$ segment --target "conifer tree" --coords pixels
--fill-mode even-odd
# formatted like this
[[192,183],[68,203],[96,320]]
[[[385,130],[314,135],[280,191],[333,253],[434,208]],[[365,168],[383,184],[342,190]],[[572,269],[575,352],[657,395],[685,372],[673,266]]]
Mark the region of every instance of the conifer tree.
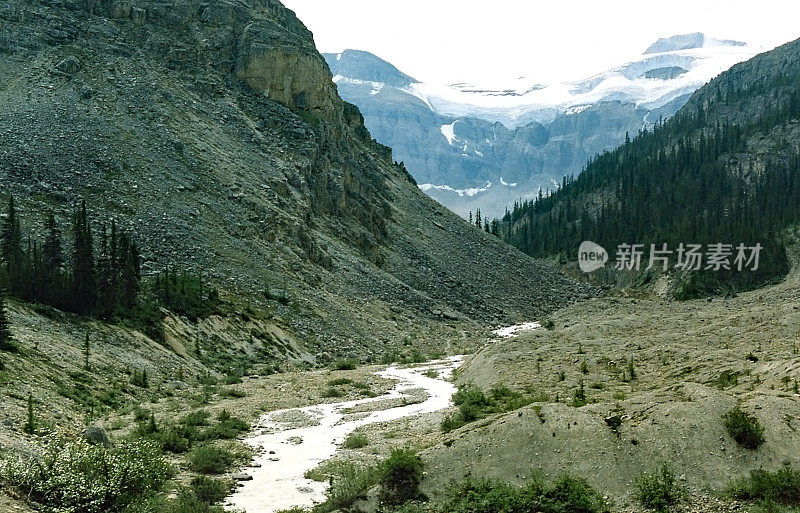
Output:
[[0,291],[0,351],[4,351],[15,352],[17,349],[13,336],[10,329],[10,324],[6,313],[4,292]]
[[17,213],[13,196],[11,196],[8,204],[6,216],[0,228],[0,256],[6,267],[9,291],[12,294],[19,294],[23,287],[24,266],[21,228]]
[[104,224],[101,230],[100,249],[97,270],[98,298],[98,315],[103,319],[110,319],[114,313],[115,305],[115,289],[116,281],[113,277],[116,271],[113,267],[113,264],[106,231],[106,227]]
[[87,215],[85,202],[82,202],[81,207],[75,212],[73,225],[74,239],[73,280],[74,295],[72,300],[75,311],[81,313],[88,314],[94,311],[96,301],[95,272],[91,230]]
[[90,370],[89,355],[90,357],[90,341],[89,334],[88,331],[85,335],[83,351],[84,353],[84,367],[86,371]]
[[43,247],[43,255],[45,266],[48,276],[55,276],[62,268],[64,261],[61,242],[61,233],[56,222],[53,212],[50,212],[45,222],[46,238]]

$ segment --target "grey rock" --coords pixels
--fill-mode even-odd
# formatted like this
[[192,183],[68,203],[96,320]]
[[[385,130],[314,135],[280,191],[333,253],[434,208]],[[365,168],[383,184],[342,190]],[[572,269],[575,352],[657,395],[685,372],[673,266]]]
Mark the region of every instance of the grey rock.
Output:
[[81,64],[78,58],[74,56],[70,56],[60,61],[56,66],[57,70],[70,75],[77,73],[81,68]]

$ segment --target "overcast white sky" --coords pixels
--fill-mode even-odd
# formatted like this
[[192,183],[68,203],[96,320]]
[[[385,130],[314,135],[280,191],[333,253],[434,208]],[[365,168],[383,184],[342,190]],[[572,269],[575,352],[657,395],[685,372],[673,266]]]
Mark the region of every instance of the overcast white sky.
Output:
[[349,48],[367,50],[394,64],[402,71],[422,81],[445,83],[461,81],[492,85],[525,75],[538,82],[580,79],[633,59],[659,37],[692,32],[703,32],[710,36],[723,39],[735,39],[770,48],[800,37],[800,0],[606,0],[398,0],[283,0],[314,34],[318,49],[323,52],[337,52]]

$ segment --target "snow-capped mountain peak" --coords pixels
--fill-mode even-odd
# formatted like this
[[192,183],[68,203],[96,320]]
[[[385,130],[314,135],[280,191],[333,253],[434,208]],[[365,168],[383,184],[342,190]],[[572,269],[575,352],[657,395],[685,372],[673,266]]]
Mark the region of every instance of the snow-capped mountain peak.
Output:
[[659,108],[680,97],[691,93],[712,78],[737,63],[751,58],[762,49],[736,41],[711,38],[700,33],[664,37],[650,46],[640,58],[583,80],[545,85],[522,78],[502,89],[486,89],[464,84],[445,85],[416,82],[409,83],[402,90],[421,99],[439,114],[455,117],[470,116],[492,121],[498,121],[510,128],[521,126],[532,121],[547,122],[559,113],[563,113],[578,106],[607,101],[631,102],[650,109]]

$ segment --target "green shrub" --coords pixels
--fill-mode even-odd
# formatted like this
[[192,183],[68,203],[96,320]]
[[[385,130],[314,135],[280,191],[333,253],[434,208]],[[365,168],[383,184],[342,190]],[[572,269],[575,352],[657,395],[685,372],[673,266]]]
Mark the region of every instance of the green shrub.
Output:
[[578,408],[576,407],[581,407],[586,405],[588,401],[586,396],[584,383],[582,379],[579,384],[579,388],[574,391],[573,396],[572,406]]
[[770,472],[760,469],[752,471],[749,477],[740,479],[730,484],[727,490],[728,494],[737,500],[756,501],[768,503],[778,503],[790,506],[800,506],[800,471],[789,466],[785,466],[774,472]]
[[545,319],[541,324],[542,327],[548,330],[552,330],[556,327],[555,326],[554,322],[550,319]]
[[152,513],[226,513],[222,507],[217,506],[213,506],[208,503],[203,501],[190,490],[183,489],[176,498],[170,501],[165,505],[153,510]]
[[361,467],[351,462],[343,462],[337,464],[332,486],[326,490],[326,502],[314,508],[314,513],[323,513],[336,510],[348,510],[357,500],[366,498],[367,492],[379,482],[380,476],[379,470],[374,467]]
[[444,505],[443,510],[449,513],[527,513],[531,512],[544,513],[605,513],[609,506],[599,493],[594,490],[583,480],[562,476],[548,489],[539,478],[534,478],[530,484],[524,487],[517,487],[506,483],[491,481],[477,481],[467,480],[450,493],[451,497]]
[[92,446],[80,438],[72,440],[55,439],[47,440],[42,448],[42,459],[6,459],[0,463],[0,478],[20,489],[33,500],[59,511],[67,511],[75,513],[96,513],[117,512],[136,502],[161,490],[165,482],[174,475],[175,470],[164,458],[158,447],[149,440],[132,440],[113,448],[107,448],[101,445]]
[[190,426],[207,426],[209,423],[210,414],[204,410],[196,410],[191,412],[184,417],[181,422],[185,425]]
[[250,426],[247,422],[238,418],[231,416],[227,410],[223,410],[217,417],[217,424],[216,424],[205,429],[200,436],[201,440],[233,439],[237,438],[240,434],[249,430]]
[[339,388],[330,387],[321,392],[321,397],[326,398],[338,398],[343,396],[345,394]]
[[138,405],[134,410],[134,420],[137,422],[141,422],[145,420],[149,419],[151,414],[149,410]]
[[572,513],[591,513],[608,511],[609,506],[603,497],[596,491],[583,479],[563,475],[559,477],[551,489],[545,491],[542,509],[543,513],[554,513],[564,511]]
[[358,367],[358,362],[354,359],[347,359],[345,360],[339,360],[332,365],[335,370],[354,370]]
[[204,503],[211,504],[215,504],[221,501],[230,494],[231,487],[225,481],[205,476],[200,476],[193,479],[190,484],[191,489],[199,500]]
[[381,502],[390,506],[398,506],[408,501],[425,498],[418,488],[423,474],[424,465],[420,457],[412,449],[394,449],[388,459],[380,465],[380,498]]
[[444,433],[460,427],[470,422],[483,418],[487,415],[515,410],[532,403],[536,397],[525,395],[503,386],[492,388],[487,395],[478,388],[472,385],[467,385],[460,388],[453,396],[453,403],[459,407],[459,412],[444,418],[440,427]]
[[456,413],[456,414],[445,416],[440,424],[440,428],[442,432],[446,433],[452,431],[461,427],[466,424],[461,418],[460,414]]
[[351,449],[357,449],[365,447],[369,444],[369,440],[367,436],[355,434],[352,434],[346,438],[342,445],[344,448]]
[[193,449],[189,455],[188,459],[192,469],[198,472],[206,474],[222,474],[232,465],[235,459],[234,455],[230,451],[212,446],[206,445],[202,445]]
[[327,384],[330,387],[341,386],[351,384],[353,383],[353,380],[348,378],[339,378],[328,381]]
[[668,512],[671,506],[677,503],[681,497],[681,491],[675,481],[674,473],[665,462],[659,470],[651,474],[642,474],[637,477],[635,482],[637,500],[645,507],[660,512]]
[[219,391],[219,396],[226,398],[243,398],[247,396],[245,392],[232,388],[224,388]]
[[756,417],[743,411],[738,405],[723,416],[724,423],[727,430],[731,437],[735,439],[738,444],[746,448],[753,450],[757,449],[765,440],[764,435],[764,428],[760,423]]
[[171,426],[158,433],[157,438],[163,450],[175,453],[183,453],[189,450],[193,440],[197,440],[197,433],[195,428],[188,428],[181,426]]
[[738,385],[738,373],[730,370],[725,370],[711,383],[721,390],[722,390]]

